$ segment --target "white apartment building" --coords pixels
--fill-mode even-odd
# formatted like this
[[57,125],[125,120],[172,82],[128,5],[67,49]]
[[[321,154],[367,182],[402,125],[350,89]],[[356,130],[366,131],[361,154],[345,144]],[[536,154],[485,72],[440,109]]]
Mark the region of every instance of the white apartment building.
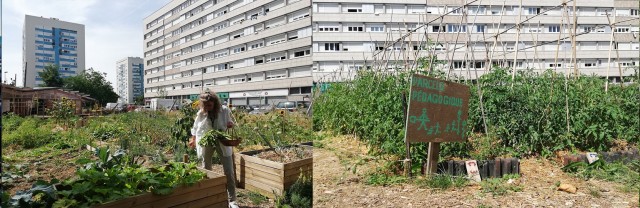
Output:
[[135,103],[135,97],[143,96],[144,88],[144,83],[143,79],[144,75],[144,68],[143,59],[139,57],[128,57],[121,60],[117,61],[116,66],[117,81],[116,82],[116,92],[119,96],[118,103],[131,104]]
[[[513,66],[517,69],[554,69],[558,71],[571,73],[575,71],[572,62],[573,51],[571,33],[573,25],[573,2],[568,3],[566,8],[562,6],[563,0],[541,1],[526,0],[522,1],[512,0],[485,0],[481,1],[445,0],[411,0],[395,1],[373,0],[313,0],[313,75],[315,81],[332,82],[353,76],[353,71],[373,64],[373,60],[390,59],[398,62],[384,63],[384,68],[391,69],[413,63],[418,58],[433,54],[446,63],[443,67],[455,74],[469,78],[474,78],[489,68],[486,63],[508,66]],[[632,66],[640,66],[639,23],[639,0],[576,0],[577,31],[575,51],[578,73],[619,76],[618,65],[623,71],[623,76],[631,74],[632,70],[624,70]],[[403,41],[390,44],[404,36]],[[617,23],[612,29],[609,21]],[[516,24],[523,22],[518,30]],[[414,31],[409,36],[408,31]]]
[[43,83],[38,73],[42,71],[46,65],[50,64],[59,66],[59,70],[61,77],[74,76],[85,70],[85,30],[84,25],[70,22],[62,21],[56,18],[47,18],[25,15],[25,19],[23,31],[23,82],[25,87],[37,87]]
[[207,88],[217,93],[222,98],[235,105],[245,105],[270,104],[286,100],[307,100],[311,92],[312,80],[311,69],[312,65],[311,50],[311,0],[174,0],[144,19],[144,98],[165,96],[171,98],[194,98]]

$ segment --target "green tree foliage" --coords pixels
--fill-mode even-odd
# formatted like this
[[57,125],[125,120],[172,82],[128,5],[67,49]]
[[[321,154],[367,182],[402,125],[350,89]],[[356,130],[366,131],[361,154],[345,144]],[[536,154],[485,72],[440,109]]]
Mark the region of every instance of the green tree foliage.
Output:
[[42,87],[62,87],[64,84],[63,80],[60,76],[59,70],[59,66],[50,64],[46,66],[45,66],[43,71],[38,73],[40,74],[39,75],[42,79],[44,83],[40,86]]
[[64,81],[64,87],[70,89],[83,93],[87,94],[92,98],[97,99],[100,105],[105,105],[110,102],[116,102],[119,96],[115,93],[112,86],[110,82],[106,80],[106,73],[101,73],[96,71],[92,68],[90,68],[76,76],[67,78]]
[[134,103],[137,105],[144,105],[144,96],[138,96],[134,97]]

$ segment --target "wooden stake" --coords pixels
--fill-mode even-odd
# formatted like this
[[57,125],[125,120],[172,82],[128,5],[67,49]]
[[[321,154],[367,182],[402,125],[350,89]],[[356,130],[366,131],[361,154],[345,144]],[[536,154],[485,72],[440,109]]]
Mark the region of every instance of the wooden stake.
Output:
[[513,63],[512,74],[512,78],[511,89],[513,90],[514,83],[515,79],[515,73],[517,64],[518,50],[517,46],[519,42],[521,25],[522,24],[521,20],[521,16],[524,11],[523,12],[522,5],[522,0],[520,0],[519,11],[517,28],[516,39],[515,46],[514,44],[515,54]]
[[437,164],[439,159],[440,143],[438,142],[430,142],[429,145],[428,155],[427,162],[427,171],[426,173],[431,175],[437,173]]

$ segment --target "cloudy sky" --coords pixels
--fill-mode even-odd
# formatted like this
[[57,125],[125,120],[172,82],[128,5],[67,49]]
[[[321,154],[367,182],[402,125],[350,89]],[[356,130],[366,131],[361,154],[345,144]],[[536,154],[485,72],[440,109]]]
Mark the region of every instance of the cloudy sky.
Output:
[[142,57],[143,19],[170,1],[170,0],[40,0],[2,0],[2,6],[2,68],[11,79],[17,73],[18,80],[17,85],[22,87],[22,69],[20,63],[22,59],[22,30],[26,14],[35,16],[54,17],[61,20],[85,25],[85,43],[86,68],[92,67],[99,71],[107,73],[107,79],[116,89],[114,84],[116,79],[115,70],[116,61],[129,56]]

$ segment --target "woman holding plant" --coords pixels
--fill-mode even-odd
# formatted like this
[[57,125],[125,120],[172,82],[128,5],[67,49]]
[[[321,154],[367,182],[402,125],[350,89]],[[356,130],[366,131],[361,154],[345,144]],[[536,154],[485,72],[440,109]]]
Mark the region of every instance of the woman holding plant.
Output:
[[219,140],[214,142],[213,145],[202,145],[200,142],[207,133],[211,130],[216,130],[223,132],[229,128],[233,128],[234,122],[231,116],[231,112],[229,108],[221,104],[220,100],[216,94],[212,92],[206,92],[199,95],[200,109],[197,113],[191,133],[192,137],[188,144],[192,148],[196,148],[197,155],[200,160],[202,160],[202,165],[206,170],[211,170],[212,166],[212,161],[213,151],[216,151],[222,162],[224,172],[227,178],[227,190],[230,203],[229,207],[238,207],[236,203],[235,181],[234,166],[232,156],[233,152],[232,147],[222,145]]

